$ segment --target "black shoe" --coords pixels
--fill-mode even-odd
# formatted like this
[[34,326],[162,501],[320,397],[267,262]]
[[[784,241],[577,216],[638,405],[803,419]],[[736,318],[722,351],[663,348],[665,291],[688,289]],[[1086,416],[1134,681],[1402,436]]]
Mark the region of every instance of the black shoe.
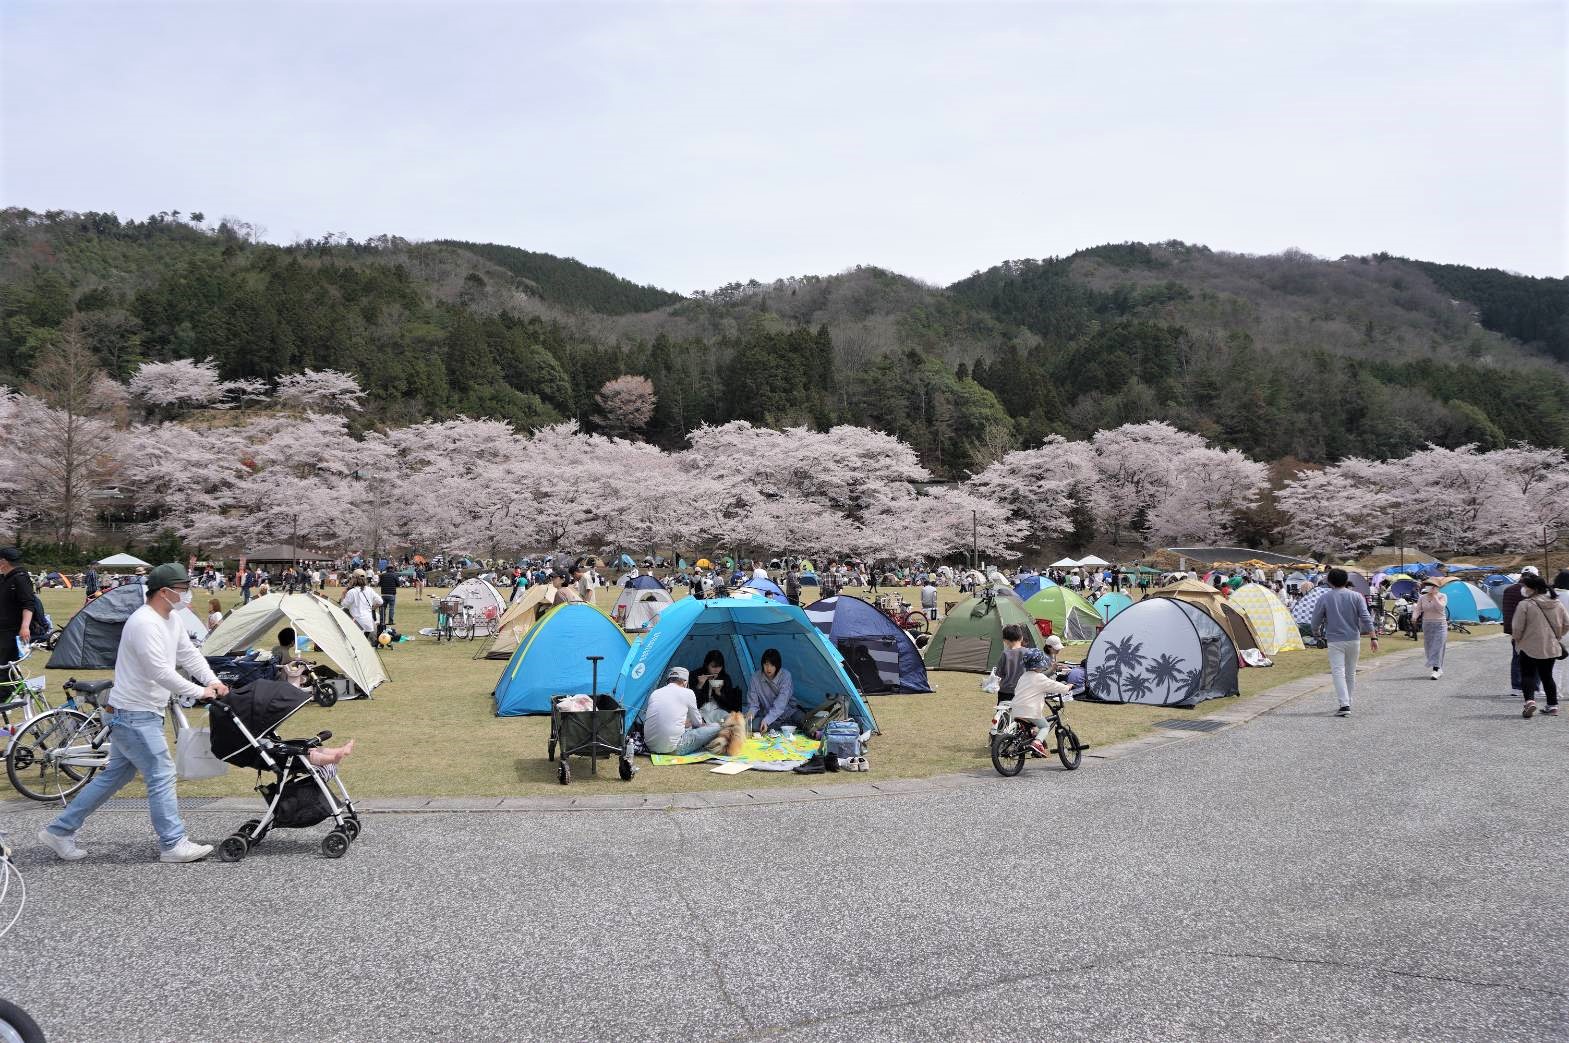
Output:
[[1351,711],[1351,706],[1341,706],[1336,710],[1336,715],[1340,717],[1345,717],[1350,715]]
[[841,769],[838,756],[831,754],[820,755],[827,772],[838,773]]
[[795,767],[793,771],[798,774],[819,774],[827,772],[822,757],[816,754],[804,763]]

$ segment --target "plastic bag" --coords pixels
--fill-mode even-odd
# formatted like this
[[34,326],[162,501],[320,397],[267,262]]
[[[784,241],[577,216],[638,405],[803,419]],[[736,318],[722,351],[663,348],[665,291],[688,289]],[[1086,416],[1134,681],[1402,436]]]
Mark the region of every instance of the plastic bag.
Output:
[[185,727],[178,730],[176,745],[176,770],[179,778],[187,781],[217,777],[227,774],[229,765],[212,753],[210,730],[206,728]]

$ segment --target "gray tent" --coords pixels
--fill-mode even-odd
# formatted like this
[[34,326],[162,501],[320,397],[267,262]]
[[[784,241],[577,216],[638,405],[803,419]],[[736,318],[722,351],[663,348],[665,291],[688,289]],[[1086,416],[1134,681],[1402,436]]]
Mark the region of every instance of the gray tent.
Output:
[[[114,666],[124,622],[145,603],[145,586],[137,581],[116,586],[83,607],[65,626],[47,664],[47,668],[111,670]],[[182,609],[175,614],[197,645],[206,635],[206,628],[194,614]]]

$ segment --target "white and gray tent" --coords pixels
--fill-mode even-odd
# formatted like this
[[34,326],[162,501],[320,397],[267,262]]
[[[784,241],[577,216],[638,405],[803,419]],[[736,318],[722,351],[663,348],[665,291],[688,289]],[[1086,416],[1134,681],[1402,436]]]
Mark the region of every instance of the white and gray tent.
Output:
[[506,602],[494,586],[484,580],[475,577],[463,580],[448,593],[445,597],[459,599],[475,618],[499,618],[506,608]]
[[389,678],[379,656],[365,635],[342,608],[317,594],[292,594],[272,593],[237,608],[214,629],[201,647],[205,655],[216,656],[250,648],[265,649],[274,644],[278,630],[286,626],[295,630],[296,635],[309,638],[334,667],[363,691],[369,693]]
[[[146,587],[142,583],[132,582],[116,586],[86,605],[70,619],[63,630],[47,664],[47,668],[82,669],[113,669],[124,624],[134,612],[144,604]],[[201,619],[188,609],[182,607],[174,609],[173,618],[178,620],[194,644],[200,646],[209,633]]]
[[673,599],[669,593],[661,588],[629,589],[617,603],[621,625],[624,630],[631,632],[646,631],[656,622],[661,612],[673,603]]
[[1172,598],[1152,597],[1135,603],[1112,618],[1094,639],[1085,660],[1087,700],[1114,703],[1130,703],[1189,708],[1205,700],[1238,693],[1238,657],[1236,647],[1221,625],[1196,605]]

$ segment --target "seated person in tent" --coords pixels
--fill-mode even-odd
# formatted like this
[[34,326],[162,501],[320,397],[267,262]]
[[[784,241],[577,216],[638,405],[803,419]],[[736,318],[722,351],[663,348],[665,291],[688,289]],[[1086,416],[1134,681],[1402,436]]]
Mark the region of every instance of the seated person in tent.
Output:
[[746,694],[744,714],[751,730],[757,733],[765,733],[778,726],[799,726],[806,722],[806,713],[794,699],[792,675],[782,665],[782,658],[777,649],[769,648],[762,653],[760,669],[753,674]]
[[286,627],[277,632],[278,644],[271,649],[271,657],[281,666],[288,663],[300,660],[302,658],[297,648],[295,631],[291,628]]
[[665,684],[651,693],[642,714],[644,740],[649,750],[654,753],[682,756],[697,752],[716,740],[720,736],[721,724],[705,723],[698,709],[693,692],[688,686],[690,672],[678,666],[668,669]]
[[723,655],[718,649],[707,651],[702,665],[691,680],[691,686],[705,721],[712,723],[723,723],[728,714],[743,711],[743,694],[736,686],[727,671]]

